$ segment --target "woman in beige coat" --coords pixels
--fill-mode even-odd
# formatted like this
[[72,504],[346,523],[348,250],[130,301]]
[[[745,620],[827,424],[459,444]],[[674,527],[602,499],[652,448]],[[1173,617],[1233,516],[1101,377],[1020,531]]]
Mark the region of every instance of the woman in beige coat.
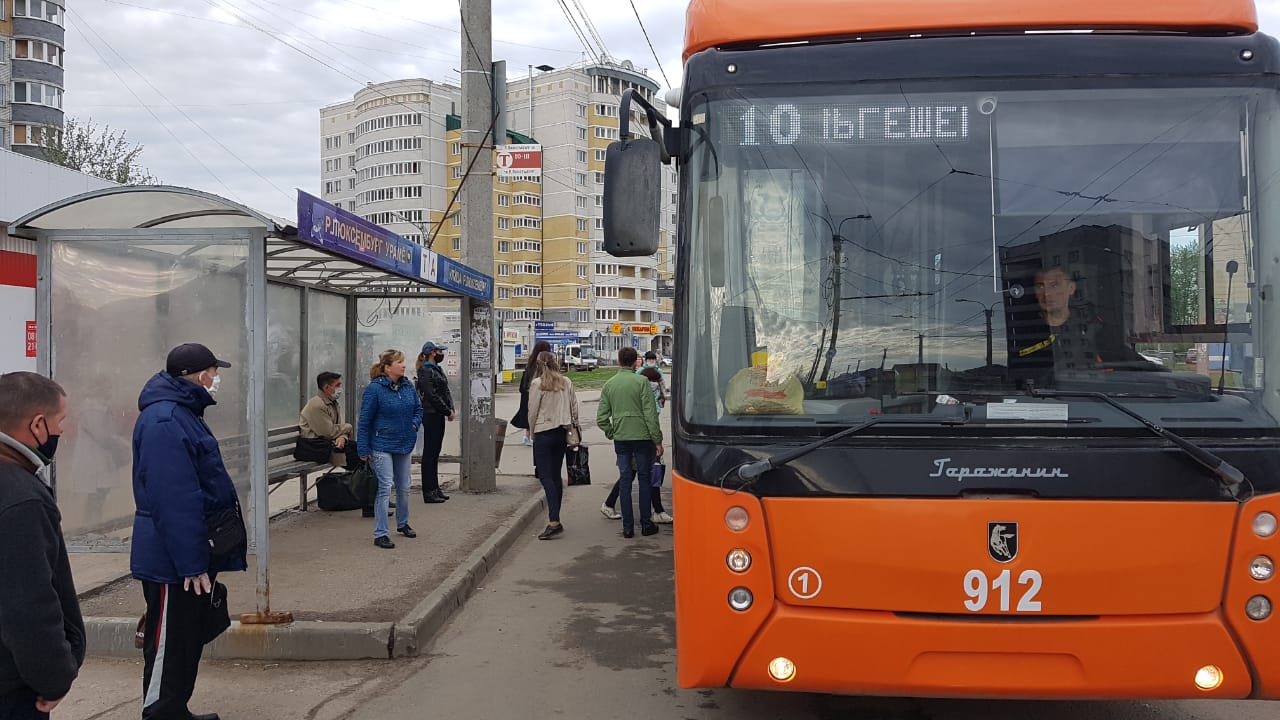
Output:
[[571,444],[575,446],[581,442],[578,420],[578,401],[571,381],[562,374],[554,355],[543,351],[537,358],[539,375],[530,383],[528,412],[529,432],[533,439],[533,451],[536,473],[546,495],[550,523],[538,537],[545,540],[561,535],[564,529],[559,519],[564,487],[561,475],[567,448]]

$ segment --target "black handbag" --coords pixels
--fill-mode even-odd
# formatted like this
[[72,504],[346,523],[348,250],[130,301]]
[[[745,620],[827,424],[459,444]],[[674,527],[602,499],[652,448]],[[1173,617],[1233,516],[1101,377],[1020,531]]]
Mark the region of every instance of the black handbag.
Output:
[[571,486],[591,484],[588,447],[584,445],[566,448],[567,484]]
[[214,640],[230,627],[231,622],[227,598],[227,589],[225,585],[215,581],[212,586],[212,590],[206,597],[207,601],[202,603],[201,624],[202,639],[204,644],[208,644]]
[[329,463],[334,449],[333,441],[323,438],[307,438],[297,437],[293,456],[295,460],[302,462]]
[[232,507],[224,508],[207,515],[205,520],[209,547],[209,565],[216,568],[229,560],[240,556],[247,552],[247,533],[239,502]]

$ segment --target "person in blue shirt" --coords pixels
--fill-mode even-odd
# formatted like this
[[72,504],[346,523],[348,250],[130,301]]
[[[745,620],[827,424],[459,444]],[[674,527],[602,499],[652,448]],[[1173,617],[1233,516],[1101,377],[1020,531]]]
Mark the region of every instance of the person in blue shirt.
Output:
[[147,381],[138,400],[140,414],[133,429],[133,490],[136,508],[131,545],[131,574],[142,583],[146,604],[144,635],[143,719],[191,718],[195,720],[218,720],[217,714],[192,715],[186,707],[193,692],[204,643],[203,616],[218,572],[247,570],[246,549],[242,544],[226,555],[211,556],[206,518],[240,506],[235,486],[224,465],[218,442],[203,419],[206,408],[212,407],[221,382],[219,370],[232,367],[202,344],[190,343],[173,348],[166,359],[166,369]]
[[386,350],[371,368],[371,382],[363,395],[357,430],[357,448],[359,456],[371,465],[378,479],[378,488],[374,510],[375,518],[374,545],[386,549],[394,548],[396,544],[390,539],[387,518],[392,486],[396,491],[396,513],[397,531],[405,537],[414,538],[418,535],[409,525],[409,492],[412,454],[423,419],[423,408],[417,390],[406,376],[405,355],[397,350]]

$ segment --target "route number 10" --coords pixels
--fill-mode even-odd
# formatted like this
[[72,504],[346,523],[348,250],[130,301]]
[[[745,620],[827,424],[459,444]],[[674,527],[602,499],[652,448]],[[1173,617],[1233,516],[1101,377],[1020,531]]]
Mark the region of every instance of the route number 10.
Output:
[[[974,569],[967,572],[964,578],[965,593],[970,599],[965,601],[964,606],[972,612],[979,612],[986,607],[991,592],[998,593],[1000,610],[1006,612],[1010,610],[1011,594],[1011,571],[1006,569],[990,580],[982,570]],[[1042,586],[1042,576],[1037,570],[1023,570],[1018,577],[1018,584],[1022,586],[1030,586],[1022,592],[1017,604],[1017,612],[1041,612],[1041,602],[1035,599]]]

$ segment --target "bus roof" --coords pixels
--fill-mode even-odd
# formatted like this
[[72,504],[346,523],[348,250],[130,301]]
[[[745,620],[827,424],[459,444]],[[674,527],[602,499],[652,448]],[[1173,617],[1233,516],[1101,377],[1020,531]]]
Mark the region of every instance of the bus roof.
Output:
[[684,59],[707,48],[746,44],[758,44],[868,35],[972,31],[1008,32],[1076,29],[1254,33],[1259,28],[1253,0],[1163,0],[1154,4],[1149,0],[795,0],[781,4],[775,0],[691,0],[687,13]]

